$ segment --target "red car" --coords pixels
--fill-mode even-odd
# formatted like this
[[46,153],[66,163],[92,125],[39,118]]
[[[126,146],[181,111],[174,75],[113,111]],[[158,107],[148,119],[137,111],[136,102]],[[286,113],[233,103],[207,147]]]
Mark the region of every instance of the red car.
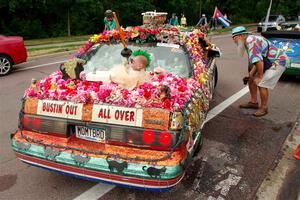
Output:
[[27,56],[27,52],[25,47],[24,44],[23,38],[18,36],[0,36],[0,76],[2,76],[6,75],[12,70],[12,66],[19,63],[26,62]]

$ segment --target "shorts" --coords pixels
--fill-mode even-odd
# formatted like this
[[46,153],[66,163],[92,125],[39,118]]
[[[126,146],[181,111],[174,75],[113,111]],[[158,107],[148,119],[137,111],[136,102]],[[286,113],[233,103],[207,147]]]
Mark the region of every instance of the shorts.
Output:
[[257,86],[270,89],[274,89],[274,88],[279,80],[281,76],[285,70],[286,68],[284,66],[278,65],[274,65],[274,64],[268,69],[267,69],[263,75],[262,79]]

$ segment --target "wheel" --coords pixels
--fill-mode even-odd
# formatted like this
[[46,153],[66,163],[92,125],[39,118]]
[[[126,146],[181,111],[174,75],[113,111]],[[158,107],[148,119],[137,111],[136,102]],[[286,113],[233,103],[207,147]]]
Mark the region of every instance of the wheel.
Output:
[[213,67],[214,73],[213,72],[214,76],[212,78],[210,86],[210,91],[213,96],[218,80],[218,71],[217,66],[218,65],[214,64],[214,69]]
[[214,66],[214,90],[216,88],[218,80],[218,71],[216,63]]
[[0,76],[3,76],[8,74],[12,69],[12,65],[13,65],[11,60],[8,56],[2,55],[0,55]]
[[197,156],[197,155],[200,151],[202,147],[203,143],[203,138],[202,133],[199,134],[201,134],[199,139],[197,143],[198,144],[194,144],[196,145],[193,155],[193,157]]

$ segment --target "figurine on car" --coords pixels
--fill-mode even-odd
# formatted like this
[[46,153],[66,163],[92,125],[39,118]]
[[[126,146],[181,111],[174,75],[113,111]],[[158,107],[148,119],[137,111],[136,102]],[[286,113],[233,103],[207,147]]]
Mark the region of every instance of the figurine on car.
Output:
[[105,28],[104,26],[104,31],[111,30],[116,28],[116,22],[114,18],[113,17],[113,12],[110,10],[106,10],[105,15],[104,22]]
[[139,50],[132,53],[132,57],[129,59],[130,63],[129,62],[129,67],[125,65],[119,65],[114,67],[110,72],[110,80],[115,83],[124,88],[131,89],[150,80],[150,74],[146,72],[146,68],[149,67],[151,60],[150,55],[147,51]]

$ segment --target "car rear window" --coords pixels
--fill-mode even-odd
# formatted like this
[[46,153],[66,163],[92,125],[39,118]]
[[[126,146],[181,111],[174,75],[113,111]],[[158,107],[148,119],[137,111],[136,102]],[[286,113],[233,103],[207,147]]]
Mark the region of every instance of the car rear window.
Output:
[[[274,22],[272,21],[277,21],[275,20],[279,17],[276,15],[270,15],[269,17],[269,21]],[[265,16],[261,21],[261,22],[265,22]]]
[[[149,68],[147,68],[147,71],[153,71],[155,67],[160,67],[164,69],[168,73],[172,73],[181,77],[189,77],[191,74],[191,63],[190,65],[188,54],[182,46],[172,44],[150,43],[145,44],[129,44],[128,48],[134,51],[139,49],[148,51],[151,56],[151,63]],[[124,63],[125,59],[120,53],[123,48],[122,44],[113,44],[109,45],[105,44],[97,44],[92,47],[89,50],[86,54],[81,57],[88,62],[84,65],[84,69],[86,73],[94,71],[109,71],[114,65],[118,65]]]

